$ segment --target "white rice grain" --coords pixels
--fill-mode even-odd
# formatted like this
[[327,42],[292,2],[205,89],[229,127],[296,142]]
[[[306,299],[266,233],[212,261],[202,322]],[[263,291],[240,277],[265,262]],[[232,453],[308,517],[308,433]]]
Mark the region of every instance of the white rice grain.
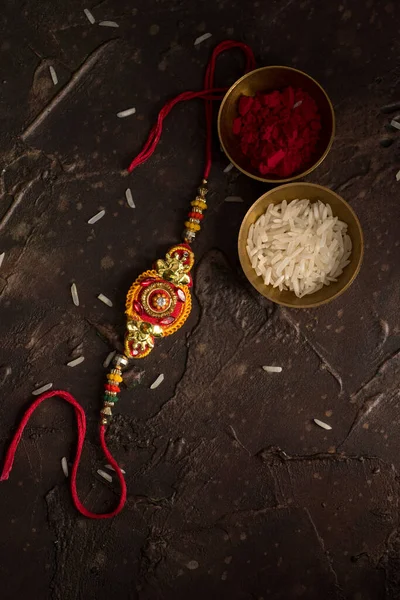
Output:
[[136,108],[133,107],[119,112],[117,113],[117,117],[122,118],[123,118],[127,117],[136,113]]
[[301,105],[303,101],[301,100],[299,101],[297,101],[293,106],[293,108],[296,108]]
[[84,11],[84,13],[91,24],[94,24],[96,22],[95,18],[89,9],[85,8]]
[[85,359],[84,355],[79,357],[67,363],[67,366],[72,367],[74,367],[82,363]]
[[101,293],[97,296],[99,300],[105,304],[110,307],[114,306],[113,305],[112,301],[107,297],[103,294]]
[[105,213],[105,210],[102,210],[88,220],[88,224],[93,224],[100,220],[100,219],[104,217]]
[[249,260],[257,275],[263,278],[264,284],[283,290],[293,291],[298,298],[313,293],[337,279],[349,263],[349,259],[352,249],[351,239],[347,233],[347,224],[334,217],[330,205],[320,201],[312,202],[306,199],[296,199],[287,203],[286,199],[277,205],[270,204],[266,210],[249,229],[246,247]]
[[[109,464],[104,464],[105,468],[110,470],[114,472],[115,472],[115,469]],[[120,470],[122,474],[126,474],[126,471],[124,469],[120,468]]]
[[58,78],[55,70],[53,66],[50,66],[49,69],[53,84],[56,85],[58,84]]
[[105,20],[107,21],[103,21],[99,22],[100,27],[101,26],[114,28],[118,28],[119,26],[116,22],[112,21]]
[[39,395],[49,390],[53,387],[53,383],[49,383],[39,388],[32,391],[32,395],[38,396]]
[[153,383],[150,387],[151,390],[153,390],[157,388],[163,382],[164,378],[164,374],[160,374]]
[[[399,170],[396,175],[396,181],[400,181],[400,170]],[[4,254],[3,255],[4,257]]]
[[196,38],[195,42],[194,40],[194,45],[196,46],[200,44],[206,40],[212,37],[212,34],[210,33],[206,33]]
[[74,282],[71,286],[71,294],[73,302],[75,306],[79,306],[79,298],[76,284]]
[[136,208],[135,202],[134,202],[131,190],[132,189],[128,188],[125,193],[126,199],[129,206],[129,207],[134,208]]
[[278,373],[282,372],[282,367],[276,366],[262,366],[263,370],[269,373]]
[[69,475],[69,473],[68,463],[66,457],[63,457],[61,460],[61,466],[64,474],[67,479]]
[[1,255],[0,253],[0,267],[1,267],[4,260],[5,254],[5,253],[4,251]]
[[109,366],[116,353],[116,351],[111,351],[107,356],[103,364],[103,367],[106,368]]
[[233,169],[234,165],[231,163],[229,163],[225,169],[223,171],[224,173],[228,173],[229,172]]
[[399,130],[400,130],[400,121],[398,121],[394,119],[392,121],[391,119],[390,125],[395,128]]
[[320,427],[326,430],[331,430],[332,428],[330,425],[318,419],[315,418],[313,419],[315,423],[316,424]]
[[98,470],[97,471],[98,475],[99,475],[104,479],[110,483],[112,483],[113,479],[112,479],[111,475],[110,475],[106,472],[100,469]]

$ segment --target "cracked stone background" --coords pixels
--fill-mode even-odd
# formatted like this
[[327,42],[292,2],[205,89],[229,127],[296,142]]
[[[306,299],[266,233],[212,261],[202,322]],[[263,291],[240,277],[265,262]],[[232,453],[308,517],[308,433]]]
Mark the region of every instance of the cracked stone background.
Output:
[[[399,471],[400,467],[399,186],[394,176],[400,167],[400,135],[389,123],[400,112],[399,5],[386,0],[294,1],[105,0],[94,6],[80,1],[3,0],[1,13],[0,150],[0,252],[6,253],[0,272],[0,450],[2,454],[34,388],[49,382],[76,395],[88,414],[88,436],[79,475],[80,498],[93,510],[107,510],[117,501],[118,484],[104,482],[95,472],[104,463],[96,436],[105,356],[117,345],[124,328],[123,301],[131,281],[180,237],[184,215],[201,176],[204,147],[204,116],[201,101],[179,106],[168,118],[160,145],[151,160],[128,177],[124,169],[139,150],[164,100],[184,90],[199,88],[212,46],[228,37],[251,44],[259,65],[286,64],[303,69],[319,80],[334,101],[338,133],[328,158],[308,179],[338,191],[356,210],[365,232],[366,251],[363,268],[351,289],[331,305],[303,312],[278,308],[257,295],[242,275],[236,252],[237,233],[244,214],[266,187],[235,172],[223,173],[227,163],[215,138],[207,220],[198,242],[194,310],[184,329],[162,342],[141,366],[144,372],[131,371],[109,434],[110,448],[125,469],[129,492],[126,510],[114,520],[93,523],[75,512],[59,460],[73,456],[77,436],[72,410],[60,401],[49,401],[35,414],[25,432],[9,482],[0,484],[0,587],[2,600],[37,598],[43,600],[188,600],[287,600],[298,598],[314,600],[394,600],[400,598]],[[220,58],[216,85],[228,85],[243,73],[242,57],[235,51]],[[87,6],[98,20],[117,21],[119,29],[91,25],[82,11]],[[268,375],[260,369],[265,363],[282,365],[282,375]],[[81,304],[76,309],[70,298],[70,283],[77,283]],[[86,362],[72,370],[65,363],[83,353]],[[165,382],[154,392],[148,388],[160,372],[165,374]],[[102,208],[107,215],[92,227],[86,221]],[[137,209],[126,206],[125,188],[131,187]],[[329,432],[313,425],[315,416],[332,424]],[[137,113],[119,120],[116,113],[134,105]],[[113,309],[96,300],[101,291],[113,300]],[[206,31],[213,37],[195,48],[194,39]],[[48,66],[54,66],[60,82],[53,86]],[[242,196],[243,204],[225,203],[229,195]]]

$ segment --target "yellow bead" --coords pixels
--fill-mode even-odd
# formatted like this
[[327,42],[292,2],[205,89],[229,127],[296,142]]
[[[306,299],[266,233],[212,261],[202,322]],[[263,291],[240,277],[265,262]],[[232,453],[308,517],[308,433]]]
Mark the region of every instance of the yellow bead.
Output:
[[199,224],[188,221],[185,222],[185,227],[190,230],[195,232],[199,231],[201,227],[200,226]]
[[206,210],[207,208],[207,204],[200,198],[191,202],[192,207],[193,206],[196,206],[202,210]]

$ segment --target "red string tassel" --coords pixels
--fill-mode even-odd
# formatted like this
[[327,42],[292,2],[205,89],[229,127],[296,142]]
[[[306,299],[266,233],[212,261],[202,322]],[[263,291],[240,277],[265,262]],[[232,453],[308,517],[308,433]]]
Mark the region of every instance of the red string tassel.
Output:
[[[226,90],[225,88],[213,88],[213,84],[216,60],[219,54],[229,49],[238,48],[244,52],[246,59],[245,73],[255,68],[255,60],[252,50],[244,43],[227,40],[217,45],[213,52],[206,70],[203,90],[195,92],[191,91],[184,92],[169,101],[161,110],[158,116],[157,122],[152,129],[142,150],[132,162],[128,170],[132,172],[134,168],[142,164],[153,154],[161,136],[164,120],[175,105],[179,102],[196,98],[202,98],[205,102],[206,124],[206,153],[204,175],[204,179],[208,179],[211,166],[212,154],[212,101],[221,99]],[[32,414],[41,403],[51,397],[58,396],[73,406],[76,415],[78,432],[78,439],[77,448],[71,475],[71,491],[74,504],[77,510],[86,517],[94,519],[104,519],[116,516],[122,509],[126,501],[127,493],[126,484],[122,473],[117,463],[108,450],[105,439],[105,426],[100,425],[99,437],[103,452],[109,464],[114,468],[118,478],[121,490],[121,494],[118,504],[114,510],[108,513],[98,514],[87,510],[79,499],[76,484],[76,479],[86,432],[86,420],[84,410],[71,394],[65,391],[51,391],[43,394],[28,408],[19,426],[7,451],[3,471],[0,477],[0,481],[8,480],[14,461],[16,451],[24,430]]]
[[120,513],[125,504],[127,495],[127,490],[125,480],[120,468],[108,449],[105,440],[105,426],[100,425],[99,436],[102,449],[108,463],[114,468],[118,478],[121,489],[121,494],[117,507],[112,511],[108,513],[94,513],[86,509],[79,499],[76,484],[77,473],[81,457],[84,442],[86,434],[86,419],[84,410],[74,397],[66,391],[52,391],[45,393],[38,397],[26,411],[7,451],[2,473],[0,477],[0,481],[7,480],[12,469],[17,448],[25,428],[32,414],[40,404],[49,398],[56,396],[61,398],[73,406],[77,420],[78,438],[77,447],[70,480],[72,497],[76,509],[84,516],[93,519],[105,519],[113,517]]
[[175,105],[183,101],[198,98],[205,100],[206,127],[206,148],[205,165],[203,178],[208,179],[211,167],[212,159],[212,102],[215,100],[221,100],[228,88],[213,88],[216,60],[221,53],[229,49],[238,48],[244,52],[246,60],[245,73],[255,68],[255,60],[254,55],[251,49],[247,44],[230,40],[226,40],[217,45],[214,49],[206,70],[204,81],[204,89],[196,92],[192,91],[183,92],[174,98],[168,101],[160,111],[156,123],[151,130],[147,140],[142,150],[130,164],[127,171],[131,172],[137,167],[147,161],[153,154],[160,139],[163,127],[164,120]]

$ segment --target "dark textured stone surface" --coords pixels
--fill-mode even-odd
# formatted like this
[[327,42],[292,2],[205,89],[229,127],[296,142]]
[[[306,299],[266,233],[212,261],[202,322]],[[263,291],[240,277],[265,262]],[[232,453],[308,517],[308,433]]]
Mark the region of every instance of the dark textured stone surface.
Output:
[[[33,389],[50,381],[78,396],[88,415],[88,435],[79,476],[82,501],[97,511],[105,510],[117,500],[117,484],[107,484],[95,473],[103,463],[96,436],[103,361],[123,332],[123,299],[132,279],[180,237],[182,221],[201,174],[204,145],[203,107],[199,101],[180,106],[168,119],[160,145],[151,160],[128,178],[124,169],[141,146],[162,102],[183,89],[199,89],[212,45],[227,37],[247,41],[254,49],[258,64],[288,64],[305,70],[324,84],[335,105],[338,133],[328,158],[308,179],[338,190],[357,211],[365,232],[366,251],[363,269],[353,287],[334,303],[316,310],[291,311],[274,306],[258,296],[241,274],[236,253],[237,231],[246,210],[266,188],[233,171],[223,174],[226,163],[216,138],[208,216],[196,246],[195,307],[186,327],[163,343],[133,372],[108,435],[111,449],[127,472],[129,495],[124,513],[110,522],[91,522],[75,513],[59,460],[74,456],[75,420],[69,408],[57,399],[41,407],[27,428],[9,481],[0,485],[0,587],[2,600],[33,598],[57,600],[169,600],[198,599],[267,600],[312,599],[393,600],[400,598],[399,469],[400,301],[399,202],[400,134],[388,126],[400,109],[398,10],[396,2],[373,0],[219,2],[106,0],[90,7],[97,20],[116,20],[118,30],[89,24],[80,2],[6,1],[1,9],[1,109],[0,252],[7,252],[0,273],[0,442],[3,451]],[[242,73],[240,54],[223,55],[218,66],[218,85],[227,85]],[[282,364],[282,375],[270,375],[261,370],[262,364]],[[81,304],[74,308],[70,295],[70,283],[77,282]],[[72,370],[64,365],[82,352],[86,362]],[[138,208],[128,208],[123,193],[129,185]],[[103,207],[107,215],[93,227],[86,221]],[[114,301],[113,309],[101,304],[96,297],[102,291]],[[330,422],[332,431],[321,430],[312,423],[314,417]],[[154,392],[148,388],[161,371],[166,381]],[[214,36],[196,48],[192,42],[205,31]],[[116,113],[135,105],[137,113],[119,120]],[[53,87],[48,66],[54,65],[60,82]],[[242,205],[223,202],[230,194],[243,197]]]

